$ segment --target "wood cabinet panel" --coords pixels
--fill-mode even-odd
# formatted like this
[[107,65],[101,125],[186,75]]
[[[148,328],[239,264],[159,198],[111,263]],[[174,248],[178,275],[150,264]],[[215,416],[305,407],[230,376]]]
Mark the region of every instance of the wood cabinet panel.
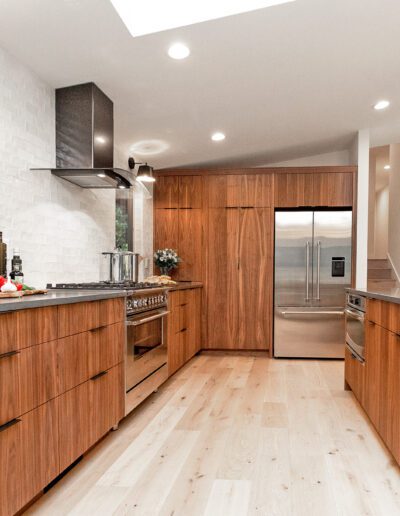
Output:
[[154,222],[155,226],[154,237],[154,249],[170,248],[176,250],[179,248],[179,210],[175,209],[157,209],[155,212],[155,217]]
[[50,307],[46,307],[17,311],[18,325],[18,331],[19,347],[23,348],[54,340],[57,338],[57,315],[58,307],[48,306]]
[[276,173],[274,179],[274,199],[275,207],[289,207],[312,206],[314,205],[313,191],[313,174],[307,173]]
[[199,209],[203,207],[203,178],[200,176],[179,176],[179,207],[182,208],[199,208]]
[[28,412],[56,396],[58,392],[57,383],[56,341],[54,341],[23,349],[13,355],[3,357],[0,361],[0,426],[5,423]]
[[238,346],[239,324],[240,315],[238,302],[239,294],[238,269],[239,233],[239,209],[231,209],[219,208],[209,210],[208,229],[208,256],[207,299],[208,327],[207,336],[204,347],[212,349],[234,349]]
[[60,461],[60,471],[64,470],[85,452],[91,446],[90,437],[89,424],[91,415],[90,411],[89,382],[86,382],[68,391],[59,397],[59,439]]
[[271,313],[272,309],[270,296],[273,286],[272,255],[272,242],[271,229],[272,225],[271,210],[267,208],[240,209],[239,261],[239,267],[237,280],[238,284],[239,316],[239,337],[237,345],[239,349],[268,350],[270,345],[271,323]]
[[240,206],[242,197],[242,175],[216,175],[207,177],[208,201],[209,208],[213,208],[236,207]]
[[154,205],[156,209],[163,208],[179,208],[179,180],[178,176],[158,176],[155,184],[154,197]]
[[182,328],[186,328],[186,332],[183,334],[184,340],[185,362],[191,359],[201,348],[201,289],[193,289],[185,291],[186,295],[186,304],[183,308],[181,314],[182,320],[181,324]]
[[385,397],[382,398],[384,381],[383,377],[387,374],[386,368],[386,364],[388,356],[388,350],[389,332],[378,325],[367,321],[366,327],[365,350],[365,408],[372,422],[380,433],[382,426],[382,418],[381,414],[384,409],[382,404],[385,403]]
[[25,505],[59,474],[58,421],[58,400],[53,400],[22,416],[12,424],[5,428],[0,428],[0,516],[7,516],[14,514]]
[[395,333],[400,334],[400,305],[379,300],[375,299],[367,299],[367,319]]
[[202,210],[198,209],[183,209],[179,211],[179,236],[178,253],[182,260],[174,277],[182,281],[202,281],[202,256],[203,252],[202,237]]
[[17,312],[13,313],[4,313],[0,314],[0,355],[20,349],[20,344],[17,333]]
[[400,367],[400,336],[390,332],[389,335],[388,349],[387,366],[383,372],[387,374],[383,379],[382,394],[385,403],[383,414],[381,412],[382,421],[381,428],[382,436],[398,463],[400,464],[400,377],[399,373]]
[[89,332],[84,332],[64,338],[58,340],[57,347],[58,379],[58,391],[60,394],[81,384],[89,379],[88,354],[89,356]]
[[89,380],[90,417],[89,420],[89,439],[91,445],[95,443],[109,431],[113,426],[117,424],[123,416],[123,407],[121,407],[121,399],[123,400],[124,393],[123,382],[123,363],[110,369],[103,374],[99,375]]
[[314,198],[313,205],[318,206],[341,207],[349,207],[353,205],[353,173],[317,173],[313,175],[313,196]]
[[267,174],[247,174],[242,176],[242,184],[241,205],[251,207],[269,207],[272,205],[273,183],[273,174]]
[[365,384],[365,364],[362,364],[350,351],[346,346],[345,351],[345,380],[352,390],[355,396],[358,400],[363,407],[366,400],[364,400]]
[[117,298],[104,300],[98,302],[99,318],[98,326],[101,327],[119,322],[125,321],[125,298]]
[[114,324],[89,331],[88,346],[88,370],[89,378],[118,364],[124,361],[125,337],[125,326],[124,322]]
[[87,302],[62,305],[58,306],[58,338],[61,338],[80,333],[99,326],[99,301],[94,301],[92,302]]

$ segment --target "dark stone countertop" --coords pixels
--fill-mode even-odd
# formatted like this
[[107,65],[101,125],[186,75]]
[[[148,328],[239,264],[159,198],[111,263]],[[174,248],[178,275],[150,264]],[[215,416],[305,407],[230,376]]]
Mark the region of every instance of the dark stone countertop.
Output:
[[373,290],[375,289],[359,289],[355,288],[355,289],[351,288],[347,289],[347,292],[357,294],[364,296],[368,298],[381,300],[389,302],[394,303],[400,304],[400,288],[396,287],[394,288],[385,288],[379,289]]

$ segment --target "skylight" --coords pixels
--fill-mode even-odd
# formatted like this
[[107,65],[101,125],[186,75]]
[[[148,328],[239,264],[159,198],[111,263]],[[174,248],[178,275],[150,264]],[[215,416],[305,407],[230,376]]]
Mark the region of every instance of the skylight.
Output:
[[296,0],[141,0],[110,0],[131,34],[135,37],[185,26],[206,21],[260,9],[280,4],[291,2]]

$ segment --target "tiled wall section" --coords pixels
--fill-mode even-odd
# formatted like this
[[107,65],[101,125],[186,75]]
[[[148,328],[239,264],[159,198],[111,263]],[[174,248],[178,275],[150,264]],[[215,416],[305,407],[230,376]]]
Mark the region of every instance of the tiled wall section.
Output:
[[115,236],[115,190],[85,190],[54,177],[47,171],[30,172],[29,168],[55,165],[55,135],[54,90],[48,86],[6,52],[0,48],[0,227],[10,255],[14,247],[20,248],[26,282],[37,287],[43,287],[48,282],[99,281],[101,251],[113,249]]

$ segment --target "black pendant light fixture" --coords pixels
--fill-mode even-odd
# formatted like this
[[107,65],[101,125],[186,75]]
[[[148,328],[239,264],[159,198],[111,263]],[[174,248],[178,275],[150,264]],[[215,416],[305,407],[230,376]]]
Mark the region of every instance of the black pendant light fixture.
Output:
[[140,182],[152,183],[155,182],[155,178],[153,176],[153,167],[152,167],[146,163],[137,163],[133,157],[130,157],[128,161],[128,165],[131,170],[134,169],[135,165],[140,165],[136,176],[136,180]]

